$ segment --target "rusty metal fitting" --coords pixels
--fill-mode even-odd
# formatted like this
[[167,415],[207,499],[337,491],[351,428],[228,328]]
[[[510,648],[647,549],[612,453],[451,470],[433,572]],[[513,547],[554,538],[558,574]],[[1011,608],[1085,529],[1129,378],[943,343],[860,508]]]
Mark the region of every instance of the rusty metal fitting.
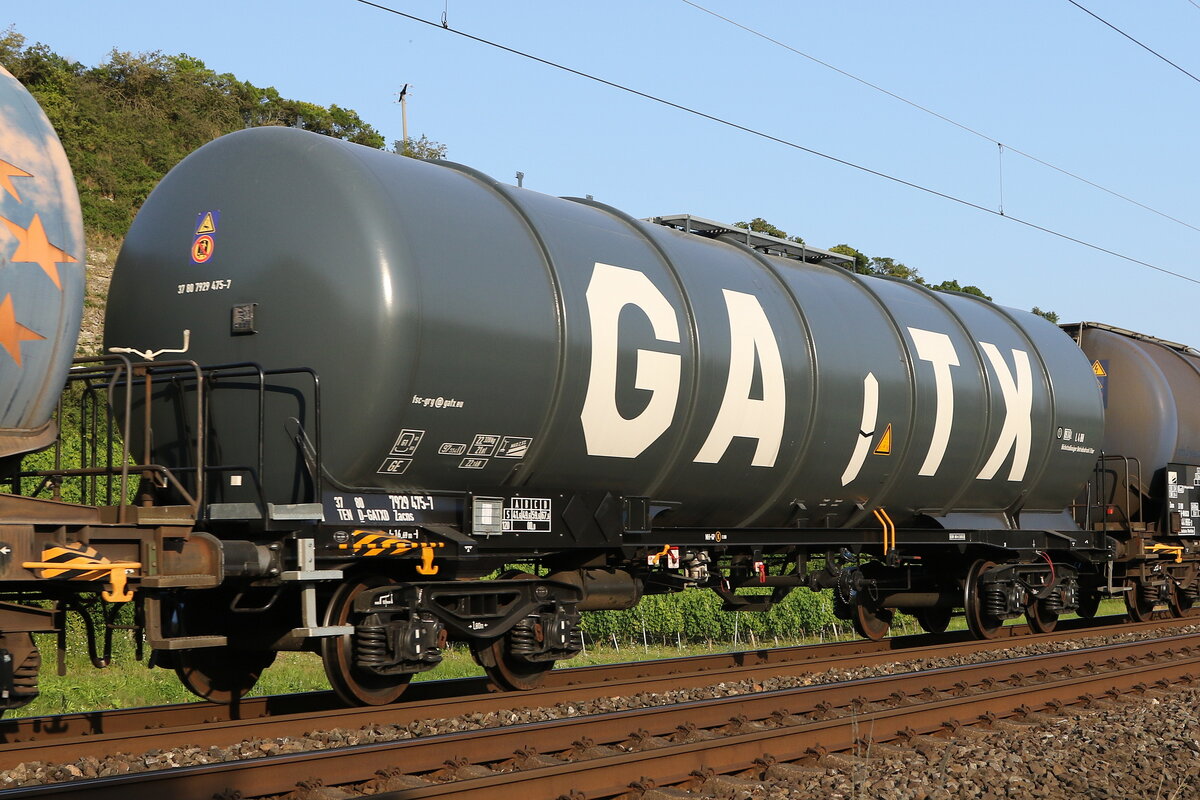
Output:
[[817,745],[806,749],[804,755],[800,758],[801,763],[808,764],[817,763],[828,754],[828,750],[823,745]]

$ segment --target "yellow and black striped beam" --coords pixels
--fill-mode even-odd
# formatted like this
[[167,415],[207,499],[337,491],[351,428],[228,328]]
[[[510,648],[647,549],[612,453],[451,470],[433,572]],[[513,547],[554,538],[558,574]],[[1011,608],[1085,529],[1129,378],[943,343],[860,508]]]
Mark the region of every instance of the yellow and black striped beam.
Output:
[[125,589],[128,576],[131,571],[142,568],[140,562],[114,562],[100,554],[96,549],[78,542],[69,542],[63,545],[55,544],[43,548],[41,561],[21,563],[23,568],[33,570],[43,579],[87,582],[105,580],[111,586],[102,592],[102,597],[108,602],[128,602],[134,595]]
[[366,557],[387,556],[400,556],[420,550],[421,564],[416,567],[418,573],[426,576],[437,574],[439,568],[434,563],[435,549],[445,547],[445,542],[420,542],[391,536],[380,531],[366,530],[354,530],[351,535],[351,540],[338,545],[338,549],[351,551],[354,555]]
[[380,531],[362,530],[354,530],[350,541],[338,545],[339,549],[352,551],[355,555],[364,556],[401,555],[420,546],[416,542],[388,535]]

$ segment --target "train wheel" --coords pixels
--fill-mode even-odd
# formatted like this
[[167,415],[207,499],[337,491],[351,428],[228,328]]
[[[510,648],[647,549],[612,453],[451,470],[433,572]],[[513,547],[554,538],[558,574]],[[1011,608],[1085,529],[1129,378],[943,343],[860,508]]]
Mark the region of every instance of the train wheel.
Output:
[[525,691],[537,688],[544,677],[554,666],[554,661],[532,662],[513,654],[511,650],[511,637],[509,633],[492,640],[484,640],[472,643],[472,654],[475,660],[485,671],[490,680],[501,690]]
[[[173,665],[178,678],[189,691],[201,698],[214,703],[227,704],[235,702],[248,693],[258,681],[263,671],[273,663],[277,655],[275,651],[243,649],[225,646],[188,649],[170,652],[167,663]],[[226,607],[224,597],[202,601],[193,593],[185,598],[179,598],[164,609],[165,616],[173,622],[174,635],[184,636],[228,634],[228,625],[222,614]]]
[[946,607],[918,608],[914,615],[919,624],[924,631],[935,634],[945,632],[952,617],[952,609]]
[[[326,674],[335,693],[345,702],[352,705],[384,705],[395,701],[404,691],[412,678],[411,674],[381,676],[359,668],[354,662],[352,634],[324,638],[321,642],[321,654]],[[360,593],[392,583],[388,579],[377,575],[368,575],[342,583],[332,596],[326,609],[324,621],[325,626],[356,624],[361,615],[353,610],[354,600]]]
[[968,628],[976,638],[993,639],[998,636],[1003,626],[1003,620],[988,614],[985,610],[982,594],[980,590],[980,579],[989,570],[995,567],[995,563],[985,560],[978,560],[969,568],[964,583],[964,610]]
[[1144,587],[1140,581],[1130,580],[1127,584],[1131,587],[1125,594],[1125,603],[1130,618],[1138,622],[1150,621],[1155,601],[1147,598]]
[[1079,617],[1090,619],[1095,617],[1101,600],[1101,596],[1098,592],[1090,591],[1085,591],[1080,594],[1076,612]]
[[853,608],[852,622],[856,631],[865,638],[874,641],[882,640],[888,634],[894,614],[892,610],[881,608],[865,598],[861,592],[857,595]]
[[1059,616],[1056,611],[1048,610],[1045,601],[1034,599],[1026,609],[1025,614],[1028,625],[1033,633],[1050,633],[1055,629]]
[[1168,606],[1173,617],[1178,617],[1193,616],[1200,613],[1200,608],[1193,608],[1193,600],[1181,592],[1177,584],[1172,583],[1169,593],[1168,600]]
[[[554,667],[554,661],[543,661],[533,662],[512,653],[512,631],[494,639],[472,641],[471,646],[472,657],[485,671],[494,686],[503,691],[527,691],[539,686],[546,673]],[[537,576],[520,570],[510,570],[501,574],[500,578],[506,580],[534,580]]]
[[31,634],[27,633],[0,633],[0,643],[12,659],[12,669],[10,689],[0,700],[0,712],[24,706],[36,699],[39,693],[38,681],[41,662],[40,652]]
[[264,670],[275,661],[276,651],[242,651],[227,647],[213,647],[178,651],[174,653],[175,671],[180,680],[189,691],[201,698],[218,704],[229,704],[235,702],[247,694],[257,682]]

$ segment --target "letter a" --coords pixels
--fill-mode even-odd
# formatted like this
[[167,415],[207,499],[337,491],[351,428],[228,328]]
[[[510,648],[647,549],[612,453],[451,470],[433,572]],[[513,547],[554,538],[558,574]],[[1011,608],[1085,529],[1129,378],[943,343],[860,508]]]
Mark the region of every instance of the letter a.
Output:
[[[724,397],[712,430],[694,461],[701,463],[718,463],[734,437],[755,438],[758,442],[751,466],[770,467],[774,465],[782,439],[786,410],[786,393],[783,367],[777,341],[764,310],[755,295],[723,289],[729,316],[731,341],[729,373]],[[756,357],[761,367],[763,400],[750,399]]]

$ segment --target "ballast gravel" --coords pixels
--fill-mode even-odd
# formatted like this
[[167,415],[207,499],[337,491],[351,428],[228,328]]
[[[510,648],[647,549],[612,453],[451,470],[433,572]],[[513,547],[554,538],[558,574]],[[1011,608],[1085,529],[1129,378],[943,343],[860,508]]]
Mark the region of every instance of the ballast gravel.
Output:
[[[814,766],[775,765],[754,786],[726,787],[702,785],[688,795],[738,800],[851,800],[885,798],[891,800],[1182,800],[1200,797],[1200,689],[1187,688],[1101,702],[1089,708],[1067,709],[1063,714],[1001,724],[994,729],[967,728],[946,741],[925,737],[907,747],[883,746],[857,757],[833,756]],[[660,800],[649,793],[642,800]]]
[[[1106,709],[1067,710],[1063,717],[1043,718],[1014,729],[1012,722],[986,733],[966,732],[966,739],[922,741],[916,750],[885,748],[862,759],[833,756],[828,764],[802,768],[780,765],[775,770],[789,775],[746,784],[725,780],[721,787],[702,787],[696,795],[748,799],[821,797],[825,800],[885,797],[943,800],[954,798],[1162,798],[1200,797],[1200,690],[1188,690],[1126,703],[1114,703]],[[187,747],[85,758],[70,764],[27,762],[0,773],[0,789],[6,789],[384,742],[733,696],[963,665],[1011,657],[1047,654],[1198,631],[1199,626],[1013,647],[1003,651],[930,659],[914,659],[858,668],[726,683],[666,692],[606,697],[545,707],[474,713],[450,718],[415,721],[406,725],[377,724],[362,728],[312,731],[298,737],[247,740],[227,747]]]

